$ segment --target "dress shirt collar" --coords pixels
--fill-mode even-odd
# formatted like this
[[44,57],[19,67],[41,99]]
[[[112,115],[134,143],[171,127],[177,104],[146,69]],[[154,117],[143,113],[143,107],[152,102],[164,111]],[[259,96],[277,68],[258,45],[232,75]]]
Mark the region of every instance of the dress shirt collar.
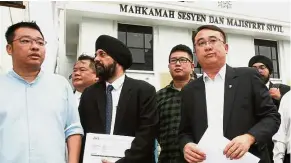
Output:
[[125,80],[125,74],[124,74],[121,76],[112,83],[106,82],[106,88],[108,85],[112,85],[115,90],[117,90],[122,87]]
[[[226,69],[226,64],[224,64],[224,65],[219,71],[217,75],[216,73],[215,79],[217,76],[224,80],[225,79]],[[203,74],[203,81],[205,82],[209,80],[210,79],[211,79],[204,71]]]
[[24,82],[28,84],[33,84],[37,82],[41,77],[41,75],[42,77],[44,72],[41,70],[40,71],[34,80],[30,83],[29,83],[20,76],[12,69],[8,72],[8,75],[19,80]]

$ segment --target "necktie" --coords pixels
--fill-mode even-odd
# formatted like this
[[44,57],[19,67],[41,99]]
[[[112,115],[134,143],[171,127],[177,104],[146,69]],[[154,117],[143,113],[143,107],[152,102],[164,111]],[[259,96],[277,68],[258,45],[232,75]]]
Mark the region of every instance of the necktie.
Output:
[[112,85],[108,85],[106,91],[106,100],[107,98],[106,103],[106,134],[110,134],[111,127],[112,115],[112,110],[113,106],[112,99],[112,95],[111,91],[113,90],[113,86]]

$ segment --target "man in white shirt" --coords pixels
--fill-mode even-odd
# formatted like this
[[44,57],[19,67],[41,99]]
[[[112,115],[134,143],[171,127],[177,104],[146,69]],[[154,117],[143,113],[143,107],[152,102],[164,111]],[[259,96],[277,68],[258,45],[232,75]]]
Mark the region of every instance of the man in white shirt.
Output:
[[281,103],[279,108],[279,112],[281,115],[281,123],[280,127],[278,131],[273,137],[274,146],[273,153],[273,157],[274,163],[290,163],[290,108],[291,110],[290,106],[291,94],[289,90],[283,97],[282,96]]
[[78,61],[75,64],[73,69],[72,78],[72,83],[75,89],[75,95],[78,105],[81,97],[82,92],[86,89],[84,88],[86,88],[95,83],[98,81],[98,77],[96,77],[96,70],[94,60],[94,58],[90,56],[86,55],[81,55],[78,57]]

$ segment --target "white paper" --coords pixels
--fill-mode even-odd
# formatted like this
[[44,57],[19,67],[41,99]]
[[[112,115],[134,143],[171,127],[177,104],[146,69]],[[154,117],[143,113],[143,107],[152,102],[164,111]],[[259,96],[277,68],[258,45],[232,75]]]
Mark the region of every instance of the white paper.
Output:
[[252,154],[248,152],[241,158],[237,160],[231,160],[224,155],[223,152],[224,149],[230,141],[231,140],[229,140],[223,136],[218,135],[215,133],[218,133],[215,128],[208,128],[201,139],[198,144],[198,146],[206,155],[206,160],[202,163],[211,163],[215,162],[222,163],[258,163],[260,159]]
[[131,147],[131,142],[133,141],[134,137],[125,136],[113,135],[101,134],[87,133],[84,152],[83,163],[102,163],[101,159],[105,159],[109,161],[114,162],[118,160],[123,157],[124,157],[124,152]]

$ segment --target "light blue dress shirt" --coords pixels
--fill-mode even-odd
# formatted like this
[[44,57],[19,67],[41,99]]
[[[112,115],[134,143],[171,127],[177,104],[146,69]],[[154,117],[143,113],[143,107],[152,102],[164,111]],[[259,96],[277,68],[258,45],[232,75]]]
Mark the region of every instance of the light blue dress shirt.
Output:
[[5,75],[0,76],[0,163],[65,163],[66,138],[74,134],[83,134],[83,130],[81,126],[76,101],[71,87],[66,79],[60,75],[52,74],[47,74],[41,71],[33,82],[29,83],[12,70]]

